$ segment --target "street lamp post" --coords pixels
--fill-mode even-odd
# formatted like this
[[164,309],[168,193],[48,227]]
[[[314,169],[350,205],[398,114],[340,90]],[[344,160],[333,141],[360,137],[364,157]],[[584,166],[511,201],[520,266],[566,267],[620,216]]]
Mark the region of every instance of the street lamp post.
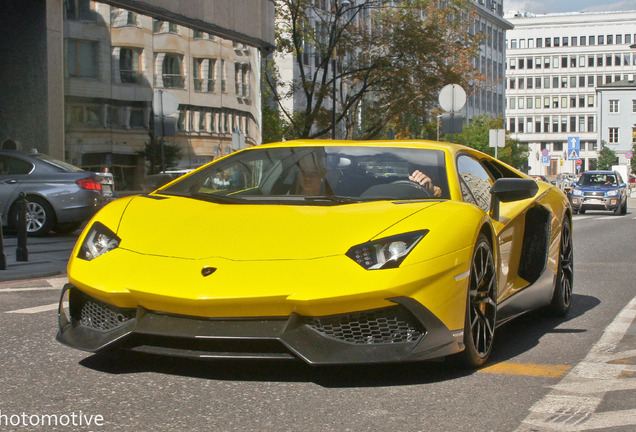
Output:
[[333,93],[332,98],[332,139],[336,140],[336,102],[337,88],[336,84],[337,68],[337,48],[336,50],[337,39],[338,23],[342,10],[346,7],[350,6],[351,2],[348,0],[333,0],[335,13],[334,22],[334,34],[332,62],[333,64],[332,69],[333,73],[332,82],[332,89]]

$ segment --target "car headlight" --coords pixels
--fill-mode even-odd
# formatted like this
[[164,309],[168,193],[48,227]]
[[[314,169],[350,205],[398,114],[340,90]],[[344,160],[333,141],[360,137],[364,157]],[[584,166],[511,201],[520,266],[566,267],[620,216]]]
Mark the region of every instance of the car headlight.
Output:
[[398,267],[406,257],[423,237],[430,231],[427,230],[421,230],[381,239],[358,245],[351,248],[347,251],[346,255],[367,270],[394,268]]
[[611,190],[606,192],[606,195],[610,197],[618,196],[619,194],[619,190],[617,189],[615,190]]
[[574,189],[572,193],[573,196],[582,196],[584,195],[583,191],[576,189]]
[[95,222],[90,229],[84,240],[77,257],[85,260],[90,261],[118,247],[120,242],[120,238],[104,225],[99,222]]

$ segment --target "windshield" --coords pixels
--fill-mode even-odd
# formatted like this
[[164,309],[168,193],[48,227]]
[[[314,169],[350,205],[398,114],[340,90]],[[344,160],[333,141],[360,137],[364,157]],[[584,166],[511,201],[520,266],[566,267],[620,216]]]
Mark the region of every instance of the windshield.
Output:
[[444,199],[449,197],[448,186],[443,152],[439,150],[377,147],[321,147],[257,148],[236,154],[182,179],[158,193],[173,194],[226,202],[304,203],[317,205],[388,199],[395,200],[422,199],[433,198],[432,194],[408,178],[416,169],[430,177],[439,192],[434,198]]
[[585,186],[618,186],[617,177],[613,174],[596,173],[594,174],[583,174],[580,178],[578,184]]

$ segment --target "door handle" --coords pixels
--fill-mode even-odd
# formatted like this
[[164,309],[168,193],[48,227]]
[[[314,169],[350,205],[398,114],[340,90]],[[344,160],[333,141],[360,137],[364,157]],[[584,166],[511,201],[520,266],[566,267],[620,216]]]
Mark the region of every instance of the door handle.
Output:
[[9,184],[16,184],[18,181],[15,179],[7,179],[9,180],[5,180],[4,183]]

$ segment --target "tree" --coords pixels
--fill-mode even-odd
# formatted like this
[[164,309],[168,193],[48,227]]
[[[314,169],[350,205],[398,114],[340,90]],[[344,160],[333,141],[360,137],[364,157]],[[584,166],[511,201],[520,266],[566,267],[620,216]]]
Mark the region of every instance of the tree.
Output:
[[[472,35],[470,29],[475,20],[473,4],[466,0],[447,0],[441,6],[438,0],[404,0],[399,2],[384,0],[361,0],[343,3],[332,0],[325,4],[332,5],[328,11],[320,7],[326,3],[309,0],[275,0],[276,22],[276,59],[291,55],[298,79],[286,79],[276,68],[266,77],[281,114],[289,124],[291,137],[312,138],[329,136],[332,130],[334,83],[336,90],[336,124],[343,126],[347,137],[365,139],[380,136],[389,122],[401,124],[404,118],[420,119],[428,116],[432,106],[436,104],[439,90],[448,83],[457,83],[469,89],[484,79],[474,68],[472,60],[478,53],[482,35]],[[293,112],[293,104],[302,108]]]
[[[468,125],[464,126],[463,132],[455,135],[453,141],[476,149],[493,156],[495,155],[495,149],[489,146],[490,135],[489,129],[502,129],[503,118],[494,118],[487,115],[482,115],[473,118]],[[505,148],[498,148],[497,155],[498,159],[518,169],[527,170],[528,148],[519,144],[518,140],[510,138],[509,134],[506,130]],[[441,140],[449,141],[449,137],[443,136]]]
[[611,166],[617,164],[617,157],[615,151],[609,148],[603,140],[602,147],[599,153],[599,156],[597,164],[597,169],[602,170],[610,170]]
[[[139,155],[145,158],[147,165],[147,174],[155,174],[161,172],[162,165],[161,140],[155,136],[153,131],[149,129],[149,141],[145,143],[144,150],[138,152]],[[181,156],[180,148],[176,145],[163,142],[163,158],[165,162],[165,169],[173,168],[177,166]]]

